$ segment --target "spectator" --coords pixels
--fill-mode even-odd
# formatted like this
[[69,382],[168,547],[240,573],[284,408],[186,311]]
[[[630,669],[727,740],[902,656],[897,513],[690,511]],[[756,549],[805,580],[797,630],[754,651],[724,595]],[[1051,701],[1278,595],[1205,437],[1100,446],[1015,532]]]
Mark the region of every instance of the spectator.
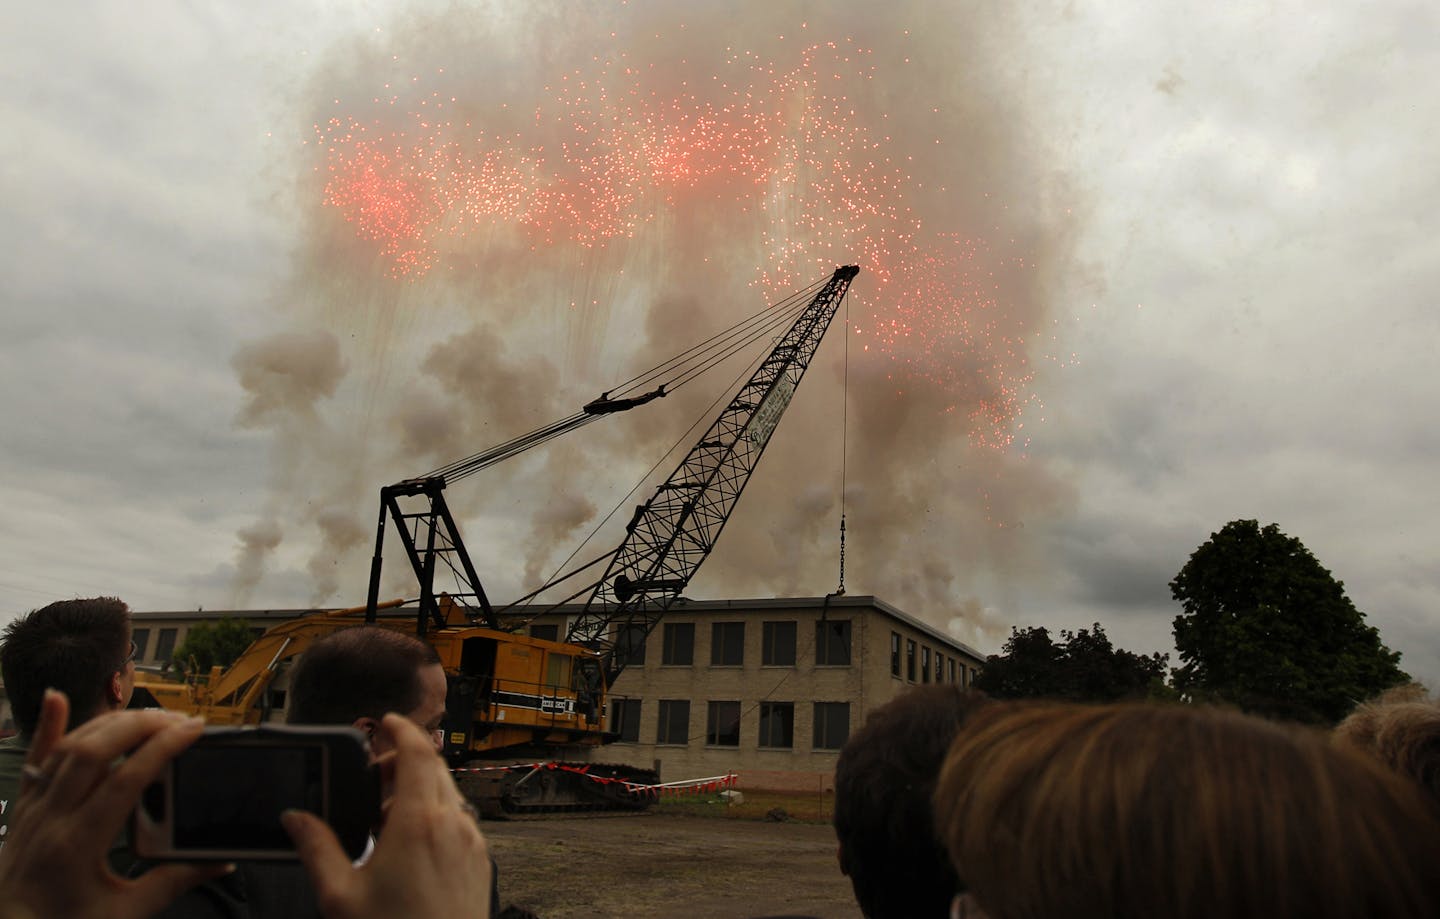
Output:
[[[370,737],[372,752],[377,758],[390,751],[393,733],[379,730],[386,713],[397,713],[422,729],[438,752],[447,693],[446,675],[433,647],[404,632],[376,626],[359,626],[340,630],[315,641],[302,655],[291,676],[286,720],[288,724],[352,725]],[[316,892],[301,865],[269,862],[241,862],[234,873],[197,888],[174,902],[158,919],[313,919],[317,914]],[[491,902],[492,914],[498,911],[498,902]]]
[[315,642],[303,654],[291,678],[286,721],[291,724],[352,725],[371,737],[373,752],[378,756],[386,751],[386,739],[376,731],[382,717],[389,712],[402,714],[425,731],[438,751],[442,746],[442,723],[446,711],[447,683],[444,669],[433,647],[410,635],[383,627],[363,626],[340,630]]
[[1431,918],[1440,914],[1440,823],[1417,789],[1370,760],[1331,748],[1321,734],[1223,710],[1191,706],[998,704],[981,713],[956,742],[941,774],[936,797],[937,825],[973,901],[991,919],[1202,917],[1335,919],[1364,916]]
[[[105,862],[106,847],[135,805],[143,789],[158,778],[168,761],[200,736],[201,721],[155,710],[116,712],[91,720],[70,734],[63,734],[68,705],[63,692],[47,693],[25,766],[26,798],[16,822],[28,845],[0,850],[0,915],[78,919],[139,919],[150,915],[187,887],[227,870],[227,866],[163,865],[132,881],[116,877]],[[329,828],[314,816],[291,811],[284,819],[320,896],[321,912],[328,919],[388,919],[397,915],[422,919],[486,919],[491,915],[487,893],[492,881],[487,846],[441,761],[417,726],[390,714],[377,727],[377,734],[394,753],[380,765],[395,790],[374,855],[364,867],[352,866]]]
[[122,709],[128,704],[134,687],[134,651],[128,607],[117,598],[100,598],[59,601],[17,618],[7,625],[0,640],[0,669],[12,707],[19,734],[0,741],[0,847],[24,838],[10,827],[10,818],[19,801],[21,769],[40,715],[43,695],[49,687],[63,691],[73,702],[68,708],[71,729],[106,711]]
[[1334,729],[1333,739],[1336,745],[1372,756],[1384,765],[1417,782],[1433,801],[1440,805],[1440,705],[1417,683],[1395,688],[1360,706]]
[[959,881],[934,831],[931,802],[936,781],[950,745],[984,697],[949,684],[915,687],[870,713],[863,727],[849,738],[840,754],[835,773],[835,823],[841,871],[849,877],[862,912],[869,919],[918,919],[947,916]]

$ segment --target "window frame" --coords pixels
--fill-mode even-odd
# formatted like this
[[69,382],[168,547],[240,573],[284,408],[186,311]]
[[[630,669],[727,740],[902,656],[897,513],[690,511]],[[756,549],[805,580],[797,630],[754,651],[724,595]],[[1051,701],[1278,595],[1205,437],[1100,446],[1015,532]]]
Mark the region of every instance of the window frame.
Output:
[[[705,741],[705,747],[736,748],[740,747],[742,715],[741,702],[737,700],[712,700],[707,702],[707,715]],[[722,735],[722,723],[727,728]],[[729,720],[733,715],[733,723]]]
[[[679,666],[690,667],[694,666],[694,648],[695,622],[662,622],[662,666]],[[680,652],[680,637],[683,633],[689,636],[685,643],[683,656]]]
[[[689,742],[690,700],[686,699],[659,699],[656,733],[656,746],[687,746]],[[673,737],[677,713],[684,713],[679,723],[683,724],[680,740]]]
[[[610,732],[618,734],[617,743],[640,743],[640,721],[642,713],[642,700],[638,698],[610,699],[611,708]],[[617,721],[621,730],[616,730]]]
[[[710,667],[744,667],[745,624],[744,620],[725,620],[712,622]],[[730,660],[727,652],[739,650],[735,660]]]
[[[812,707],[812,750],[816,751],[837,752],[842,749],[849,737],[850,731],[850,702],[829,702],[815,701]],[[829,713],[842,711],[844,715],[844,736],[837,741],[831,736]],[[822,710],[826,716],[822,718]]]
[[[850,667],[853,655],[853,624],[851,619],[823,619],[816,622],[815,658],[814,662],[817,667]],[[844,661],[831,660],[832,654],[843,652]],[[831,635],[831,627],[837,629],[841,634]]]
[[[794,620],[775,620],[762,622],[762,666],[785,667],[795,667],[798,660],[797,648],[798,644],[798,622]],[[782,627],[788,627],[788,660],[777,660],[777,650],[785,650],[782,642],[778,642],[776,633],[785,631]]]
[[[794,750],[794,728],[795,702],[761,701],[759,708],[759,719],[757,727],[757,746],[763,750]],[[780,719],[788,742],[784,743],[774,743],[766,742],[773,740],[775,716],[782,713],[786,716]],[[767,737],[767,726],[771,727],[772,736]]]

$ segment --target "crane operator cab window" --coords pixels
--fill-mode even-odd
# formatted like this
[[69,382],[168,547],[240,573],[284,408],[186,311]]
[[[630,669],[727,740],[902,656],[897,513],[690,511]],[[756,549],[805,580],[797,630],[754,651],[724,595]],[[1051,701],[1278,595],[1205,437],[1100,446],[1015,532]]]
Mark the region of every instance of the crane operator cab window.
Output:
[[598,723],[601,702],[603,697],[604,683],[599,661],[594,658],[585,657],[575,659],[573,684],[576,694],[576,710],[589,722]]

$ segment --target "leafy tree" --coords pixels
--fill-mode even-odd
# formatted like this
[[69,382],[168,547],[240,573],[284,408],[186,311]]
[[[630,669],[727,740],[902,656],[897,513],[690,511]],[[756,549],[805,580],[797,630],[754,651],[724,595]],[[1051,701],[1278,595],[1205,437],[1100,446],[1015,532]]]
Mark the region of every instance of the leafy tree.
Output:
[[1399,654],[1388,649],[1345,594],[1342,586],[1299,540],[1283,534],[1274,523],[1261,528],[1256,520],[1233,520],[1198,548],[1170,585],[1172,594],[1184,607],[1174,622],[1175,643],[1182,666],[1174,674],[1175,689],[1193,698],[1228,703],[1260,714],[1318,723],[1338,721],[1358,702],[1409,679],[1397,666]]
[[1090,629],[1060,632],[1063,641],[1056,643],[1044,627],[1034,627],[1023,630],[1014,629],[999,655],[990,655],[973,684],[995,698],[1047,697],[1084,701],[1112,701],[1161,693],[1168,657],[1157,653],[1147,657],[1114,647],[1098,622]]
[[173,665],[183,672],[189,673],[193,659],[197,674],[207,674],[212,666],[227,667],[234,662],[254,640],[252,629],[244,620],[227,617],[211,623],[204,623],[193,627],[188,631],[185,642],[175,652],[172,658]]

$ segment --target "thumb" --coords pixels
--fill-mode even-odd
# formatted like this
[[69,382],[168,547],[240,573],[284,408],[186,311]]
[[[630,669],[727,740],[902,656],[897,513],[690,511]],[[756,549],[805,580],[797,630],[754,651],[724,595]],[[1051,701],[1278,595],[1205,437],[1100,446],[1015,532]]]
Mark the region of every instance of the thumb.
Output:
[[312,814],[297,810],[289,810],[281,814],[281,822],[295,844],[298,856],[303,863],[321,902],[342,899],[350,884],[353,873],[352,861],[344,851],[333,831],[324,821]]
[[171,903],[186,891],[202,883],[232,873],[236,867],[229,863],[208,865],[165,864],[152,868],[131,883],[133,894],[132,902],[138,916],[149,916],[155,914]]

